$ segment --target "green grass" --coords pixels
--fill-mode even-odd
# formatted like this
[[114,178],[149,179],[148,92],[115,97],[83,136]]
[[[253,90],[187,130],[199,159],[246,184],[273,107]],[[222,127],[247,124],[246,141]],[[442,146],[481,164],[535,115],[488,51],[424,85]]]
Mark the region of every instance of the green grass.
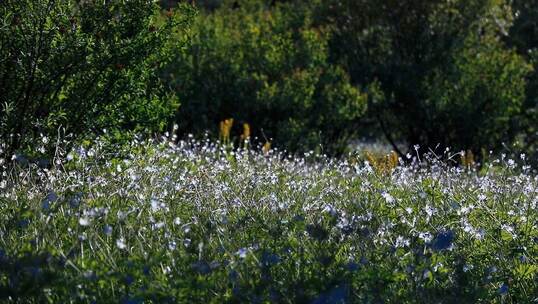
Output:
[[99,142],[85,149],[80,147],[68,153],[59,150],[50,170],[26,164],[22,158],[4,164],[0,195],[0,301],[11,303],[150,303],[454,303],[530,303],[538,300],[537,265],[538,249],[538,181],[529,169],[505,160],[498,161],[494,170],[483,169],[480,174],[450,166],[432,156],[398,167],[390,174],[379,174],[360,159],[336,160],[308,154],[301,158],[290,158],[276,151],[269,153],[226,148],[209,142],[180,142],[178,146],[166,141],[161,143],[137,142],[117,153],[108,153]]

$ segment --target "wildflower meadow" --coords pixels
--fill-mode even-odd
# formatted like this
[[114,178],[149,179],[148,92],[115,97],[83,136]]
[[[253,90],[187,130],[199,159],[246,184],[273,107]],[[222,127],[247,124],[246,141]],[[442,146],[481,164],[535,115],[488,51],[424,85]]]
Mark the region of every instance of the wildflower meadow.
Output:
[[297,303],[301,304],[394,303],[538,303],[538,0],[20,0],[0,0],[0,304],[48,303],[129,304],[156,303]]
[[450,164],[460,155],[448,150],[442,155],[408,155],[391,169],[379,170],[363,157],[351,156],[339,160],[312,153],[292,157],[281,151],[259,147],[237,148],[207,139],[178,141],[164,136],[161,140],[136,140],[112,152],[98,140],[67,150],[58,147],[53,163],[46,167],[17,155],[3,163],[0,203],[0,301],[10,303],[252,303],[492,303],[530,303],[538,301],[537,265],[538,247],[538,179],[522,157],[516,160],[501,158],[478,170]]

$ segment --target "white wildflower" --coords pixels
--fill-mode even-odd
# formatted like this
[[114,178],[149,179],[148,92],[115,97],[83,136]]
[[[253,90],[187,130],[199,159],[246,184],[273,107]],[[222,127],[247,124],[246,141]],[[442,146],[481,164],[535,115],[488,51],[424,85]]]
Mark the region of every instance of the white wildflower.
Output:
[[127,246],[125,242],[125,240],[122,236],[122,238],[118,238],[116,241],[116,246],[121,250],[123,250],[127,248]]
[[87,217],[83,217],[79,218],[79,224],[82,226],[89,226],[90,224],[90,219]]
[[235,253],[242,259],[246,258],[248,251],[248,249],[246,248],[241,248]]
[[433,239],[433,235],[429,232],[420,232],[418,236],[418,237],[426,243],[429,243]]
[[393,196],[386,192],[383,192],[382,195],[385,200],[388,204],[391,204],[395,202],[395,200]]
[[400,247],[408,247],[410,244],[410,240],[405,238],[401,236],[398,236],[395,243],[395,247],[399,248]]

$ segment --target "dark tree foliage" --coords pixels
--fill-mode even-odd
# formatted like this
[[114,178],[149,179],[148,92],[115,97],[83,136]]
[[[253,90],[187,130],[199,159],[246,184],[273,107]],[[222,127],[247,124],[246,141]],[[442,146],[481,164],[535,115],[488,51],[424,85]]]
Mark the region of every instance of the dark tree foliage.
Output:
[[513,133],[522,133],[520,145],[516,148],[526,151],[537,151],[538,145],[538,126],[536,122],[538,119],[538,1],[534,0],[515,0],[513,3],[513,9],[515,17],[513,26],[511,27],[508,35],[504,39],[509,45],[516,48],[517,52],[533,65],[534,71],[528,77],[528,84],[526,90],[526,97],[524,105],[524,109],[520,115],[513,120]]
[[[338,154],[344,151],[350,140],[371,132],[385,136],[402,156],[406,149],[398,150],[398,143],[406,143],[410,150],[417,143],[426,151],[434,147],[470,150],[477,152],[514,144],[518,150],[535,150],[538,145],[538,129],[535,122],[538,118],[538,3],[534,0],[449,0],[389,0],[380,2],[372,0],[243,0],[149,1],[8,0],[0,2],[0,139],[7,150],[26,149],[40,133],[52,138],[60,129],[82,138],[109,129],[120,137],[132,130],[158,132],[171,123],[173,114],[182,134],[217,132],[220,120],[231,118],[251,124],[253,134],[262,140],[273,139],[278,146],[293,151],[316,149]],[[193,30],[189,31],[195,6],[201,11]],[[242,125],[236,123],[233,134],[237,136]]]
[[521,112],[525,93],[526,78],[531,68],[520,55],[507,47],[500,38],[508,34],[512,20],[512,9],[505,1],[446,1],[442,0],[428,1],[409,0],[401,1],[341,0],[330,0],[317,2],[317,15],[319,23],[332,25],[335,33],[330,44],[332,60],[345,66],[355,84],[378,82],[383,97],[370,103],[369,114],[376,119],[385,136],[391,141],[403,140],[411,145],[420,144],[424,147],[449,146],[459,149],[477,150],[499,146],[503,141],[509,141],[510,118]]
[[[168,68],[166,76],[180,98],[186,101],[178,111],[177,121],[182,134],[193,132],[199,134],[207,130],[217,133],[219,121],[232,117],[237,122],[246,122],[251,125],[252,135],[262,141],[271,140],[280,147],[292,151],[301,151],[313,149],[336,154],[344,151],[350,138],[357,134],[353,124],[365,110],[366,96],[349,83],[349,77],[341,67],[329,63],[329,51],[327,43],[330,38],[330,31],[312,26],[310,12],[304,8],[294,9],[286,5],[272,7],[261,1],[242,1],[238,9],[231,3],[210,14],[201,14],[195,25],[195,34],[187,51],[179,55],[173,64]],[[233,132],[238,135],[240,130]]]
[[177,100],[172,96],[168,96],[157,78],[157,72],[170,56],[168,44],[174,29],[184,30],[189,15],[184,8],[182,13],[160,17],[158,7],[150,0],[121,1],[30,0],[7,0],[0,2],[0,139],[8,149],[19,149],[32,144],[32,140],[41,134],[54,137],[60,127],[78,136],[99,132],[104,128],[111,130],[161,130],[177,107]]

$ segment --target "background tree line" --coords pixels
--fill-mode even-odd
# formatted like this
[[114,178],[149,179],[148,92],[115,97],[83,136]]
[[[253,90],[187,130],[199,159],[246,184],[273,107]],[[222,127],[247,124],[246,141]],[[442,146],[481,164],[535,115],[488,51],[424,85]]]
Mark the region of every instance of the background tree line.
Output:
[[156,4],[152,1],[83,1],[67,0],[9,1],[0,3],[2,22],[0,29],[0,65],[1,137],[7,149],[16,150],[29,146],[39,134],[56,135],[60,126],[79,138],[101,132],[104,127],[121,139],[130,131],[159,133],[177,122],[180,134],[209,132],[217,137],[219,121],[230,118],[251,124],[252,135],[262,141],[270,138],[278,146],[293,152],[315,149],[335,155],[345,152],[350,140],[366,135],[384,137],[403,155],[416,144],[431,148],[480,151],[510,149],[532,153],[537,150],[538,60],[538,1],[478,0],[388,1],[358,0],[271,1],[267,0],[201,0],[185,3],[163,0]]

